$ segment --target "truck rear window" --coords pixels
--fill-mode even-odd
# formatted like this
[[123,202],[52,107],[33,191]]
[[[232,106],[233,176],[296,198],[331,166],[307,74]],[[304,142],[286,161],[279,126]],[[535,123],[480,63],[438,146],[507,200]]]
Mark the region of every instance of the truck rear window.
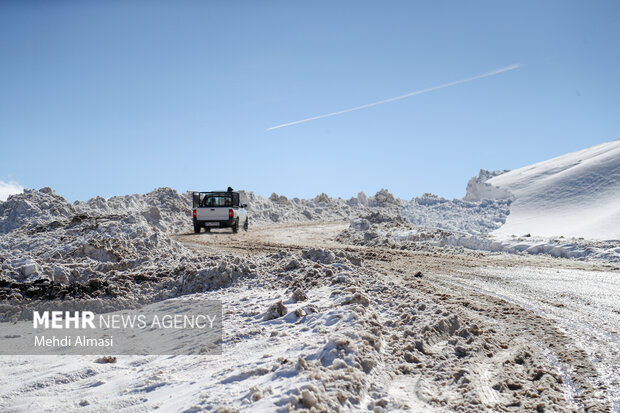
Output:
[[202,200],[200,207],[232,207],[232,196],[216,196],[206,195]]

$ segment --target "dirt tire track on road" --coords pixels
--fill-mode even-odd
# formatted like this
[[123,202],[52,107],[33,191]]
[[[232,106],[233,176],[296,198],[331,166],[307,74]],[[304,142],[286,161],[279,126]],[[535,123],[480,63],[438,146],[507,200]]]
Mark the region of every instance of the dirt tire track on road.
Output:
[[[179,242],[215,253],[223,251],[236,254],[266,254],[284,250],[296,252],[306,248],[323,248],[353,252],[363,257],[365,278],[377,277],[381,283],[364,282],[360,284],[384,317],[386,344],[384,352],[385,368],[394,376],[414,376],[420,388],[415,391],[423,402],[439,408],[457,409],[467,405],[466,410],[509,411],[568,411],[605,412],[613,410],[604,396],[605,390],[587,354],[557,328],[556,323],[517,305],[493,296],[465,289],[440,278],[446,275],[468,273],[477,268],[524,266],[534,262],[541,267],[594,268],[591,264],[564,260],[510,256],[486,255],[475,252],[456,255],[434,251],[411,251],[340,244],[334,238],[348,223],[308,223],[252,227],[249,232],[235,235],[219,232],[198,235],[184,234],[175,237]],[[430,306],[436,313],[436,325],[421,316]],[[418,405],[420,400],[403,400],[402,408]],[[414,276],[419,271],[423,277]],[[453,363],[447,370],[446,363]]]

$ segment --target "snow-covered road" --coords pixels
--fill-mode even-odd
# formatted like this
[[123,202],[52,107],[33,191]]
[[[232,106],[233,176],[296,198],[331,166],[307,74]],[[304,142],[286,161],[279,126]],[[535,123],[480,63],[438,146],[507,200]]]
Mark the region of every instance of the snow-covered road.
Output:
[[555,321],[561,330],[586,352],[596,369],[606,391],[606,396],[612,401],[614,412],[620,411],[620,324],[620,275],[619,271],[590,270],[583,268],[565,268],[571,266],[571,262],[566,260],[556,260],[556,268],[527,266],[501,267],[480,267],[472,271],[462,272],[456,278],[454,274],[442,276],[443,280],[462,287],[500,298],[534,312],[542,317]]
[[[441,294],[451,295],[461,305],[467,307],[478,305],[486,308],[487,313],[512,311],[482,297],[495,298],[522,309],[509,323],[504,323],[503,328],[521,330],[522,335],[536,344],[549,363],[555,367],[564,380],[565,397],[579,410],[590,407],[583,393],[592,392],[599,399],[608,399],[613,412],[620,412],[620,296],[620,272],[616,265],[603,262],[587,262],[543,256],[522,256],[511,254],[466,254],[460,257],[447,253],[435,253],[432,258],[426,258],[427,254],[392,250],[384,248],[367,248],[348,245],[347,249],[353,249],[364,256],[374,255],[375,259],[366,261],[368,265],[401,283],[415,269],[422,269],[433,285],[430,290],[441,287],[453,287],[441,290]],[[239,249],[249,239],[255,247],[262,245],[266,248],[292,247],[297,248],[310,247],[343,248],[334,241],[335,234],[347,225],[338,223],[267,226],[252,234],[247,234],[248,239],[239,244],[237,240],[225,241],[226,234],[219,235],[227,248]],[[537,318],[544,318],[544,323],[529,323]],[[554,340],[559,343],[554,349]]]
[[[216,277],[240,267],[249,268],[230,283],[207,291],[193,288],[205,282],[197,273],[186,284],[188,294],[224,302],[224,348],[222,356],[118,356],[116,363],[100,364],[94,356],[0,356],[0,411],[174,411],[278,411],[313,407],[319,411],[556,411],[618,412],[619,309],[620,271],[604,262],[581,262],[547,257],[484,253],[433,248],[414,250],[349,244],[336,239],[349,223],[318,222],[256,226],[246,233],[233,234],[225,230],[204,234],[178,234],[174,238],[190,248],[184,252],[202,266],[206,262],[218,262]],[[281,300],[289,312],[274,319],[264,317],[270,307]]]

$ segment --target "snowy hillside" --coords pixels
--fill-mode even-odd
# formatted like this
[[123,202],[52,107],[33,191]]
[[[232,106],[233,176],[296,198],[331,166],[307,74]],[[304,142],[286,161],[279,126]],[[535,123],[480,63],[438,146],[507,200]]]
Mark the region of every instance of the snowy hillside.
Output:
[[500,237],[525,235],[579,237],[590,239],[615,240],[620,239],[620,140],[616,140],[491,177],[485,181],[483,174],[469,183],[466,199],[512,197],[511,210],[505,224],[492,233]]

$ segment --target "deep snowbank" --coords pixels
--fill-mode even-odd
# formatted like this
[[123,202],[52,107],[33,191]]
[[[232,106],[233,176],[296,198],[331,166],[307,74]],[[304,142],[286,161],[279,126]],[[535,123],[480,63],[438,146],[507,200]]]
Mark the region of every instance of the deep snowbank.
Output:
[[[237,276],[249,273],[247,268],[224,276],[221,268],[211,272],[212,263],[197,259],[182,245],[171,238],[170,234],[191,232],[191,193],[180,194],[169,188],[158,188],[148,193],[112,197],[108,199],[97,197],[84,202],[70,203],[49,188],[38,190],[26,190],[22,193],[10,196],[6,202],[0,202],[0,300],[63,299],[67,297],[89,299],[123,297],[133,300],[155,300],[199,290],[195,285],[188,289],[186,283],[190,277],[199,276],[201,288],[212,288],[227,283]],[[259,223],[348,220],[370,209],[398,211],[401,203],[383,189],[371,198],[362,193],[350,200],[334,199],[322,194],[312,199],[289,199],[275,194],[265,199],[250,192],[244,193],[250,214],[251,226]]]
[[410,222],[419,227],[439,229],[468,234],[487,234],[503,225],[510,211],[511,199],[484,199],[477,201],[471,201],[456,199],[450,200],[428,193],[412,199],[404,204],[402,213]]
[[558,236],[606,240],[620,240],[620,140],[616,140],[494,176],[485,179],[482,173],[477,182],[470,181],[466,199],[477,200],[489,197],[493,199],[514,197],[510,212],[505,224],[492,233],[502,238],[527,234],[550,237]]

